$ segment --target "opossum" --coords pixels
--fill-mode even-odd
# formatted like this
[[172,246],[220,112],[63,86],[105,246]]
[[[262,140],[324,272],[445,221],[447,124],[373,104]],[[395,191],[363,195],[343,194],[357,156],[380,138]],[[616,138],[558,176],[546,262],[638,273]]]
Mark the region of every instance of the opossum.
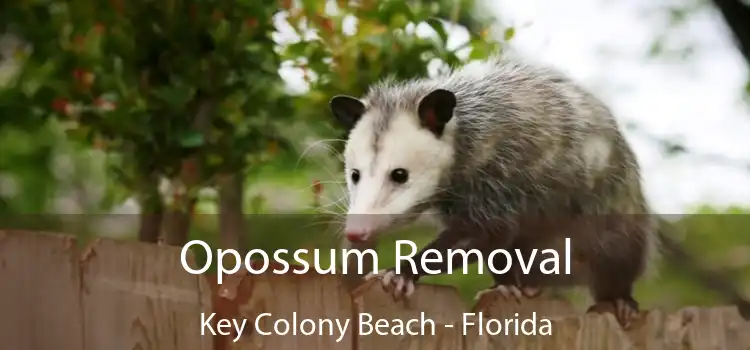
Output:
[[[425,212],[434,212],[442,228],[435,239],[416,255],[417,273],[413,273],[409,264],[402,265],[398,275],[394,267],[378,274],[396,299],[412,295],[415,282],[425,274],[420,261],[425,250],[435,249],[445,257],[448,249],[478,249],[486,257],[493,249],[520,250],[527,256],[533,250],[554,249],[562,255],[564,238],[571,238],[572,274],[541,274],[538,256],[532,273],[522,274],[515,260],[509,273],[493,275],[495,285],[483,292],[496,291],[503,295],[534,298],[546,286],[588,286],[594,300],[589,312],[611,310],[622,325],[627,326],[640,309],[633,295],[633,286],[662,250],[674,253],[685,262],[691,261],[673,240],[661,233],[661,225],[648,204],[642,188],[640,166],[615,117],[602,100],[557,69],[497,56],[457,68],[442,76],[401,81],[386,79],[371,86],[363,98],[337,94],[329,102],[331,114],[349,132],[343,154],[349,202],[344,231],[351,242],[367,242],[412,222]],[[445,272],[450,264],[454,272],[465,263],[476,263],[477,255],[470,255],[471,259],[428,263],[428,269]],[[750,306],[731,286],[712,284],[738,303],[744,316],[750,317]]]

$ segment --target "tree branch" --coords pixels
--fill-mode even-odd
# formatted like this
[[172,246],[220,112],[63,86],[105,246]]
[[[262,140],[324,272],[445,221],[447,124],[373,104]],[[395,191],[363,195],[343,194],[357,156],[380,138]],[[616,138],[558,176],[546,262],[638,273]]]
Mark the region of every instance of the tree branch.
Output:
[[244,255],[247,246],[244,241],[247,234],[245,220],[243,212],[243,201],[244,179],[241,172],[217,175],[217,181],[219,196],[219,216],[220,240],[222,249],[232,249],[239,250]]
[[[173,185],[177,186],[176,190],[179,194],[176,198],[176,202],[171,209],[165,219],[164,228],[164,236],[166,244],[177,246],[184,245],[187,241],[190,225],[190,220],[192,212],[197,200],[192,192],[201,180],[202,172],[200,168],[200,160],[198,156],[192,156],[182,161],[182,166],[177,179],[173,180]],[[212,120],[216,112],[218,106],[218,102],[215,98],[209,97],[198,100],[198,107],[192,127],[203,134],[204,138],[208,138]]]

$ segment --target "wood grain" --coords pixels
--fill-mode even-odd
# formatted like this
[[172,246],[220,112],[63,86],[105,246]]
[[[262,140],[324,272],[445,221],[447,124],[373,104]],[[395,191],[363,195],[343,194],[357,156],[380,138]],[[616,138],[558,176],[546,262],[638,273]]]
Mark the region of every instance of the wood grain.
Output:
[[82,332],[82,316],[79,296],[80,276],[77,264],[76,242],[73,236],[15,231],[0,231],[0,347],[10,349],[32,349],[79,350],[83,348]]
[[89,246],[83,253],[81,258],[83,282],[84,337],[86,350],[117,350],[121,349],[166,350],[212,350],[212,336],[201,336],[200,314],[210,309],[210,293],[200,277],[189,274],[181,265],[179,248],[134,242],[126,242],[102,239]]
[[[421,335],[395,335],[391,333],[387,335],[380,335],[376,333],[364,334],[358,333],[358,349],[363,350],[394,349],[457,349],[462,347],[463,339],[461,324],[462,316],[465,311],[461,299],[454,288],[444,286],[428,285],[419,285],[409,302],[395,301],[381,286],[379,280],[375,279],[363,287],[364,291],[354,299],[358,314],[367,314],[372,316],[373,324],[379,319],[395,324],[399,321],[416,319],[421,321],[423,317],[432,321],[429,325],[426,321],[424,332],[418,327],[413,328],[415,332]],[[371,330],[367,328],[362,330],[366,332]],[[390,332],[389,328],[384,329]]]
[[[32,232],[0,231],[0,348],[12,350],[276,350],[345,350],[437,350],[498,350],[502,349],[557,350],[750,350],[750,322],[742,320],[735,307],[690,307],[674,312],[647,309],[629,330],[621,328],[611,314],[584,314],[566,301],[546,296],[520,302],[486,295],[470,308],[465,307],[453,287],[419,284],[410,302],[394,301],[376,279],[350,293],[341,276],[310,273],[277,275],[270,272],[262,275],[237,274],[225,277],[219,286],[215,276],[192,276],[181,265],[179,248],[152,244],[101,239],[83,249],[78,249],[75,239],[69,236]],[[360,315],[372,315],[373,323],[380,322],[426,318],[434,322],[435,327],[425,326],[425,335],[364,334],[359,322]],[[318,329],[312,334],[263,335],[254,330],[255,318],[264,313],[272,314],[258,323],[262,329],[271,330],[277,320],[297,321],[298,330],[304,321],[327,327],[326,320],[349,322],[340,340],[338,330]],[[247,320],[244,331],[215,336],[208,334],[201,336],[201,314],[217,313],[211,326],[215,329],[219,319]],[[500,334],[487,334],[491,320],[497,320],[503,328]],[[540,334],[545,321],[551,325],[551,334]],[[188,254],[187,263],[194,267],[192,255]],[[536,334],[522,334],[529,331],[536,324]],[[465,319],[476,323],[465,327]],[[484,321],[483,325],[478,322],[479,313]]]
[[[247,320],[248,324],[237,342],[223,340],[217,350],[232,349],[254,350],[301,349],[353,349],[353,344],[351,319],[353,312],[348,292],[343,282],[338,276],[305,274],[301,275],[291,274],[279,275],[269,274],[255,276],[239,274],[227,279],[217,290],[224,315],[233,318]],[[255,320],[263,313],[271,313],[258,321],[260,331],[274,333],[274,325],[278,320],[287,321],[293,328],[296,323],[297,333],[292,328],[285,334],[262,335],[255,330]],[[342,337],[337,324],[328,324],[337,320],[341,322],[350,322]],[[316,333],[305,335],[302,331],[309,330],[312,323],[316,326]],[[321,319],[327,323],[320,326]],[[229,336],[235,338],[236,334]]]

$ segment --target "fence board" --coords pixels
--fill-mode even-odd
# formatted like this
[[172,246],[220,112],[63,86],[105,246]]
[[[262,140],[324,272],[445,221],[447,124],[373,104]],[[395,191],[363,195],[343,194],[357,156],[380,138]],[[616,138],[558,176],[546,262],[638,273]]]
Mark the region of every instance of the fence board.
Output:
[[[515,323],[519,323],[519,333],[521,333],[524,319],[534,319],[538,333],[539,329],[543,324],[542,320],[574,315],[578,315],[578,311],[568,301],[557,298],[541,296],[532,300],[519,302],[504,299],[495,294],[486,294],[476,303],[471,312],[477,314],[481,313],[486,325],[490,319],[500,320],[502,328],[502,333],[495,335],[489,335],[485,329],[480,333],[479,326],[471,326],[466,335],[466,341],[470,348],[485,349],[514,349],[524,346],[531,346],[530,342],[537,342],[541,340],[528,339],[535,336],[523,334],[516,336]],[[568,327],[567,323],[560,321],[553,321],[553,339],[557,336],[554,331],[559,327]],[[517,320],[509,324],[512,328],[505,332],[506,320]],[[550,336],[541,335],[535,337],[550,339]],[[529,327],[532,323],[526,323],[528,333],[532,331]]]
[[[73,237],[20,231],[0,231],[0,343],[5,349],[56,350],[144,349],[163,350],[262,350],[288,349],[425,350],[446,349],[497,350],[501,349],[608,350],[632,349],[643,350],[750,350],[750,322],[742,320],[735,307],[687,308],[671,313],[660,310],[647,310],[631,329],[623,330],[611,314],[582,314],[566,301],[542,297],[520,303],[486,295],[470,311],[465,308],[454,288],[434,285],[418,285],[411,302],[396,302],[374,281],[350,295],[341,276],[310,274],[258,275],[239,274],[225,278],[220,287],[214,279],[190,275],[180,264],[180,248],[102,239],[80,252]],[[319,328],[313,335],[261,335],[253,330],[255,319],[264,311],[273,314],[259,324],[266,329],[272,328],[275,320],[292,320],[296,312],[298,328],[302,319],[350,321],[344,335],[337,343],[336,335],[321,335]],[[552,335],[515,335],[515,324],[509,334],[488,335],[486,327],[472,326],[464,333],[464,314],[481,312],[486,324],[491,319],[523,321],[536,313],[538,332],[542,319],[550,319]],[[425,335],[365,335],[359,333],[359,314],[370,314],[373,319],[400,320],[419,319],[422,314],[436,324],[433,336],[428,326]],[[214,329],[219,318],[246,320],[245,330],[237,342],[232,341],[238,334],[223,336],[201,336],[201,313],[207,315],[217,313],[212,324]]]
[[[465,309],[460,297],[454,288],[445,286],[429,285],[418,285],[409,303],[401,302],[395,302],[390,295],[381,288],[379,280],[375,279],[360,288],[354,301],[357,309],[357,314],[368,314],[372,316],[373,326],[378,319],[388,320],[389,324],[393,320],[400,320],[421,319],[423,313],[426,318],[432,320],[435,324],[433,336],[433,328],[428,325],[425,329],[423,335],[393,335],[389,327],[384,329],[390,334],[386,335],[379,335],[374,332],[368,335],[358,333],[358,350],[398,349],[423,349],[427,350],[440,349],[457,349],[461,348],[463,341],[461,322]],[[420,328],[414,330],[420,332]]]
[[[233,318],[246,319],[248,324],[237,342],[225,339],[217,350],[231,349],[240,350],[265,350],[288,349],[322,350],[353,349],[352,326],[352,313],[351,300],[342,279],[338,276],[309,274],[301,275],[292,274],[278,275],[269,273],[264,275],[236,275],[224,282],[218,289],[219,296],[223,299],[218,301],[223,314]],[[323,326],[321,335],[321,328],[317,328],[315,333],[308,335],[301,334],[300,324],[306,319],[311,319],[317,327],[319,319],[349,321],[349,325],[340,340],[337,326],[333,324],[334,330],[332,336],[327,324]],[[296,312],[298,335],[290,333],[286,335],[262,335],[254,330],[255,319],[263,313],[270,313],[272,316],[264,317],[259,323],[262,332],[272,332],[276,320],[285,320],[292,324]],[[233,333],[230,337],[237,337]]]
[[11,349],[41,349],[78,350],[82,348],[82,318],[79,296],[80,275],[76,263],[76,242],[74,237],[68,236],[16,231],[0,231],[0,342],[5,346],[10,344]]
[[683,329],[684,340],[688,342],[696,348],[703,349],[729,349],[746,350],[750,349],[750,321],[744,321],[734,307],[699,308],[691,307],[680,310],[674,317],[680,319]]
[[101,239],[89,247],[82,255],[83,279],[84,337],[87,350],[147,349],[160,350],[207,350],[212,348],[212,337],[201,337],[200,313],[210,307],[210,296],[199,276],[194,276],[185,271],[180,262],[180,249],[149,244]]

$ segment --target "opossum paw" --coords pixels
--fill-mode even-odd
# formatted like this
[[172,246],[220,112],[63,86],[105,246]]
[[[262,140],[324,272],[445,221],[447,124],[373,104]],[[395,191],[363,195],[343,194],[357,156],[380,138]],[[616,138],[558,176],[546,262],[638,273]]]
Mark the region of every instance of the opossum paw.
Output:
[[412,296],[415,290],[415,279],[412,275],[397,274],[394,268],[381,270],[374,274],[371,273],[364,277],[366,281],[377,277],[381,279],[381,283],[384,290],[392,294],[394,300],[399,300],[403,298],[408,299]]
[[624,329],[628,329],[638,317],[640,313],[638,304],[633,298],[620,298],[613,301],[599,302],[591,306],[587,311],[587,313],[603,313],[607,312],[613,314],[619,323]]
[[507,300],[511,300],[512,299],[519,303],[525,298],[531,299],[541,295],[541,288],[533,287],[520,287],[512,285],[496,285],[491,288],[482,290],[477,293],[474,300],[478,300],[484,296],[490,294],[500,295]]

